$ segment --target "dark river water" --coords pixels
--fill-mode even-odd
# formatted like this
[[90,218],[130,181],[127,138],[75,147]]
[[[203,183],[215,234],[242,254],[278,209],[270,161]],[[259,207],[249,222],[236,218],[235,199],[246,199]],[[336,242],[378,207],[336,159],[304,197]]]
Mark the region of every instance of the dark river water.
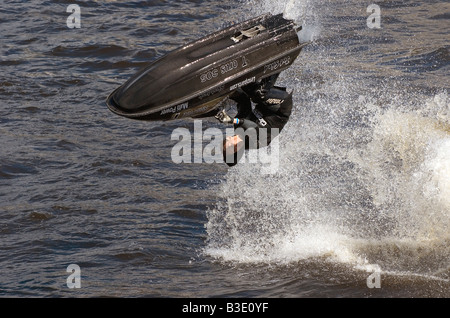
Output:
[[[377,2],[356,0],[238,1],[99,1],[17,1],[0,1],[0,297],[162,297],[173,298],[222,297],[267,298],[340,297],[450,297],[450,290],[450,75],[450,4],[443,0],[389,0]],[[194,119],[165,122],[138,122],[115,115],[106,108],[105,97],[146,64],[189,41],[265,12],[283,13],[304,26],[298,37],[309,42],[291,68],[281,74],[280,83],[294,90],[294,109],[290,120],[280,136],[276,171],[265,171],[263,164],[240,164],[232,168],[220,163],[175,163],[171,155],[175,143],[170,136],[177,127],[194,132]],[[67,7],[78,3],[80,28],[69,28]],[[80,276],[72,281],[78,288],[70,287],[68,265],[77,264]],[[213,119],[202,121],[202,128],[226,128]],[[367,8],[378,3],[379,14]]]

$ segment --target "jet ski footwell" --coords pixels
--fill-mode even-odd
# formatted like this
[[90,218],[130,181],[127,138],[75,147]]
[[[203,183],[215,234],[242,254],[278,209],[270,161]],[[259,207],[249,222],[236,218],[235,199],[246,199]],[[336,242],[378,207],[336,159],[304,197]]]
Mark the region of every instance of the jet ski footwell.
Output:
[[124,117],[141,120],[170,120],[187,117],[193,118],[204,117],[217,111],[222,101],[239,88],[276,74],[290,67],[306,44],[300,43],[297,33],[299,29],[291,20],[284,19],[282,14],[274,15],[269,13],[216,32],[184,46],[151,63],[114,91],[107,99],[107,106],[113,112]]

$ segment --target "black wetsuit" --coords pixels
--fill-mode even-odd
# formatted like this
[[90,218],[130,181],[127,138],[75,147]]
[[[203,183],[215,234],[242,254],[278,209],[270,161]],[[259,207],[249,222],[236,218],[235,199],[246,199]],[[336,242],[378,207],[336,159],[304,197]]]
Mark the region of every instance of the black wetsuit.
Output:
[[[286,88],[274,86],[279,74],[277,74],[258,83],[248,85],[239,90],[229,98],[233,99],[237,104],[238,112],[235,117],[240,121],[234,124],[236,134],[241,135],[241,139],[245,141],[245,149],[259,149],[257,148],[268,146],[271,142],[285,126],[291,114],[292,108],[292,94],[287,92]],[[235,155],[232,163],[229,159],[224,161],[230,166],[236,165],[243,153]],[[253,131],[256,138],[249,137]],[[262,132],[263,128],[265,131],[264,135]]]

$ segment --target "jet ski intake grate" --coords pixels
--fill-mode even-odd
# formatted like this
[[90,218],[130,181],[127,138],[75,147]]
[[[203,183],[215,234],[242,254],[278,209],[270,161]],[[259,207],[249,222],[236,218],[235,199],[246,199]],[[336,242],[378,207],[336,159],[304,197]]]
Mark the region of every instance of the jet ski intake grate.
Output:
[[258,25],[251,28],[238,32],[235,36],[231,37],[232,40],[236,43],[237,43],[245,39],[251,38],[257,35],[262,31],[265,30],[265,27],[261,25]]

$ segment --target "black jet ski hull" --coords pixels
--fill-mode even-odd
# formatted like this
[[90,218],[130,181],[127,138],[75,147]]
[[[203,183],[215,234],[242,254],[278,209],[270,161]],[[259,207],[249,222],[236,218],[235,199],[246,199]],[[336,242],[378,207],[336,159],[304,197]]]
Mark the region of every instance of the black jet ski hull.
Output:
[[107,107],[116,114],[129,118],[143,120],[170,120],[188,117],[192,118],[203,117],[216,112],[222,101],[239,88],[281,72],[291,66],[300,53],[305,44],[300,43],[297,34],[298,29],[292,21],[284,19],[281,15],[266,14],[222,30],[191,43],[172,52],[150,64],[113,92],[107,99]]

